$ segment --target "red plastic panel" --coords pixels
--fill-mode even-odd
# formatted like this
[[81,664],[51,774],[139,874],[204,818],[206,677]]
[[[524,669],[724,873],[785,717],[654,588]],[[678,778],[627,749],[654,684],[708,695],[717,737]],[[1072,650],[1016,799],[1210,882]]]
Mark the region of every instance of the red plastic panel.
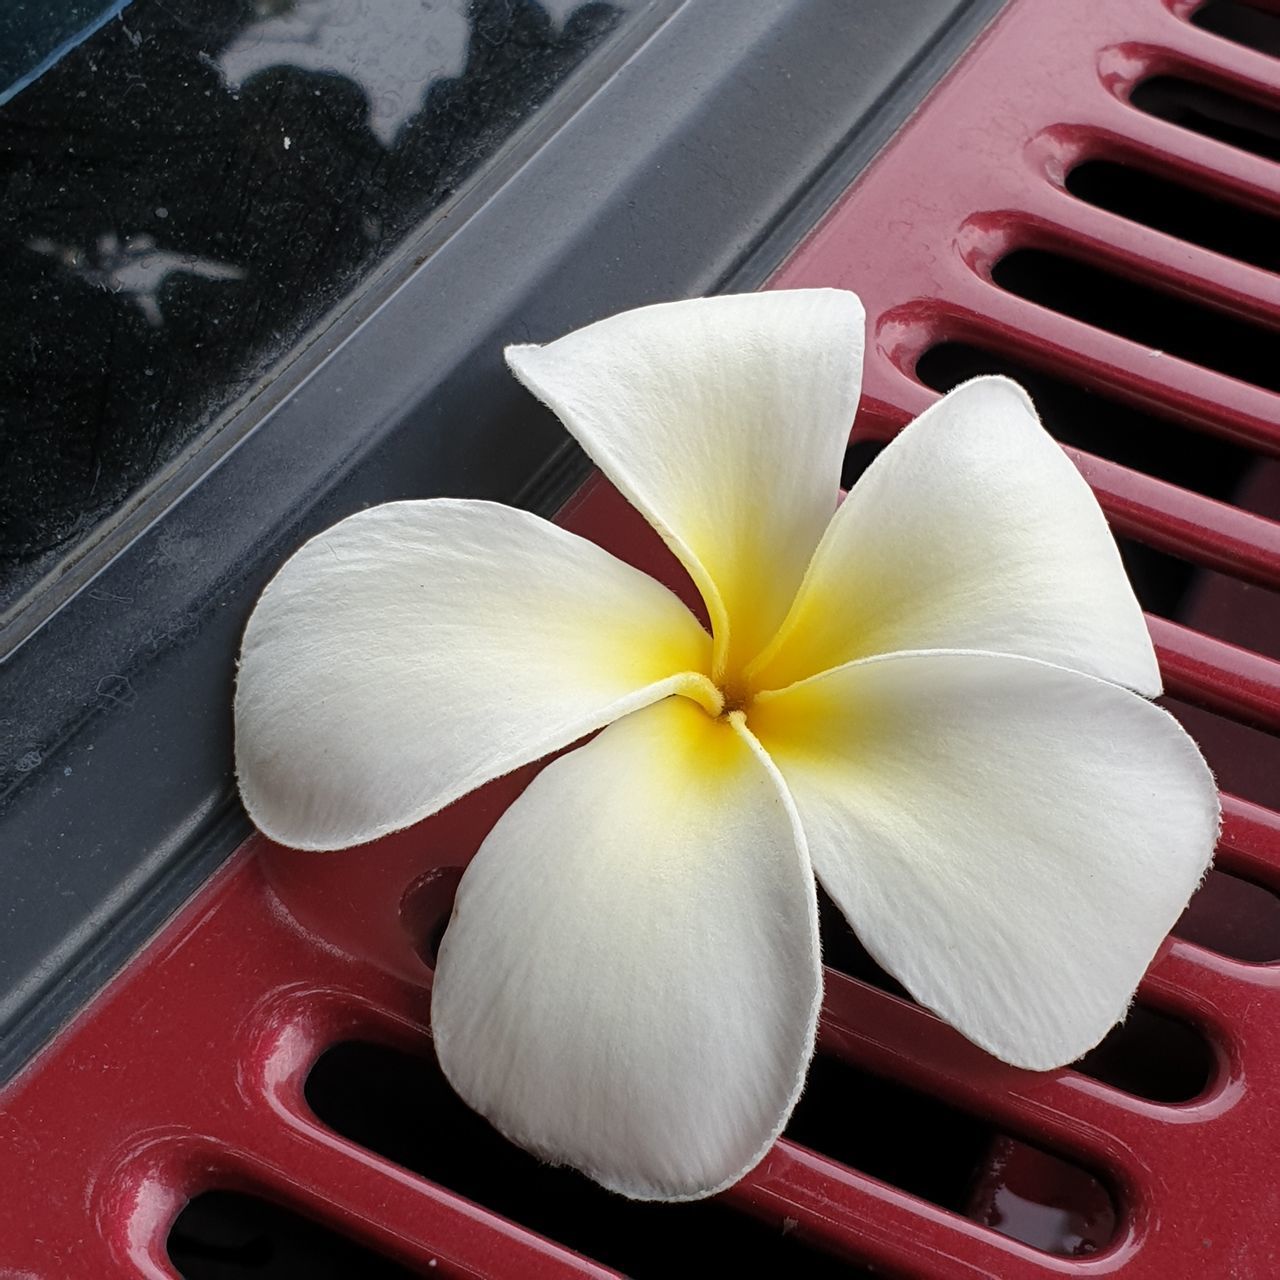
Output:
[[[308,1111],[302,1083],[328,1046],[354,1036],[429,1052],[429,969],[420,954],[423,933],[448,903],[449,869],[463,864],[533,771],[524,770],[409,831],[346,855],[300,855],[252,840],[144,954],[0,1097],[0,1276],[49,1279],[176,1276],[164,1250],[168,1228],[189,1196],[211,1187],[246,1190],[289,1205],[431,1275],[518,1278],[613,1273],[333,1134]],[[913,375],[916,357],[942,339],[977,341],[1266,453],[1280,453],[1280,397],[1128,342],[1004,293],[990,281],[991,265],[1014,247],[1050,246],[1275,327],[1280,320],[1280,279],[1077,202],[1062,185],[1070,165],[1094,156],[1141,164],[1264,210],[1280,211],[1280,168],[1136,111],[1125,99],[1135,81],[1175,73],[1280,107],[1280,65],[1188,25],[1184,7],[1146,0],[1017,0],[774,280],[774,286],[845,285],[861,293],[870,314],[866,392],[856,431],[886,438],[934,397]],[[1141,987],[1143,1003],[1192,1023],[1211,1041],[1218,1066],[1204,1094],[1179,1106],[1142,1100],[1071,1070],[1035,1075],[999,1065],[921,1009],[854,979],[828,972],[821,1051],[899,1080],[1101,1172],[1116,1190],[1121,1213],[1117,1235],[1103,1251],[1072,1258],[1046,1254],[995,1232],[1029,1170],[989,1167],[978,1222],[944,1211],[785,1139],[725,1202],[833,1253],[909,1277],[1022,1280],[1121,1273],[1129,1280],[1222,1276],[1267,1280],[1280,1274],[1280,968],[1226,958],[1182,939],[1165,944]],[[1075,455],[1120,532],[1266,588],[1280,587],[1280,525],[1090,456]],[[1280,729],[1280,664],[1178,624],[1152,619],[1168,685],[1176,697],[1273,732]],[[1251,881],[1280,886],[1280,814],[1228,796],[1219,866]],[[596,482],[563,515],[566,523],[663,575],[671,566],[614,493]]]

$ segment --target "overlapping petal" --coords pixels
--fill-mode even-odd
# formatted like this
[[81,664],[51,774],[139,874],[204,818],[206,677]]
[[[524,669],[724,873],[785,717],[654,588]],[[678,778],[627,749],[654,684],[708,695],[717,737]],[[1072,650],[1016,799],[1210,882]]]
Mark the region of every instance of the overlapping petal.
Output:
[[490,503],[438,499],[388,504],[356,514],[313,539],[288,561],[261,598],[245,632],[236,695],[236,762],[242,796],[255,823],[271,837],[297,848],[329,849],[360,843],[418,820],[493,778],[560,748],[595,729],[692,683],[706,686],[711,640],[680,602],[661,585],[587,541],[521,511]]
[[1167,713],[1114,684],[1036,661],[998,654],[945,653],[897,655],[855,663],[756,700],[750,724],[781,771],[796,802],[816,872],[872,955],[917,998],[991,1053],[1016,1065],[1044,1070],[1073,1060],[1093,1046],[1124,1013],[1142,973],[1204,874],[1215,841],[1219,812],[1213,778],[1193,742]]
[[799,1093],[812,1049],[821,984],[813,876],[785,788],[738,718],[714,720],[684,698],[673,698],[621,719],[584,747],[549,765],[498,823],[467,870],[440,951],[432,998],[433,1033],[441,1066],[462,1097],[517,1143],[548,1160],[570,1163],[608,1187],[637,1198],[683,1199],[706,1195],[736,1180],[759,1161],[782,1127]]
[[782,631],[753,670],[756,687],[777,688],[847,662],[880,653],[944,647],[986,650],[1043,659],[1118,683],[1151,697],[1161,692],[1153,646],[1104,517],[1086,481],[1040,424],[1025,391],[1005,378],[983,377],[955,389],[903,430],[859,480],[829,527]]
[[687,568],[707,603],[717,643],[717,671],[743,663],[764,645],[782,621],[836,503],[841,462],[860,391],[864,314],[858,298],[845,291],[822,289],[697,299],[642,308],[601,321],[544,346],[511,346],[506,359],[517,377],[555,412],[610,479],[654,525]]

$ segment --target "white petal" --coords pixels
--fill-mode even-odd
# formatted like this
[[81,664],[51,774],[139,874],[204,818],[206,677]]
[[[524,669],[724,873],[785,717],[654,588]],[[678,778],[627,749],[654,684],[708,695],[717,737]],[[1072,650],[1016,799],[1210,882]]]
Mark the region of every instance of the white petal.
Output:
[[1122,1017],[1143,972],[1208,868],[1220,814],[1213,779],[1194,743],[1168,714],[1117,685],[1032,660],[976,653],[896,654],[858,663],[757,699],[749,721],[788,782],[806,833],[815,870],[871,954],[919,1000],[990,1052],[1015,1065],[1044,1070],[1072,1061],[1093,1046]]
[[589,744],[548,766],[499,822],[466,872],[440,952],[432,1000],[433,1032],[442,1069],[463,1098],[513,1140],[547,1160],[571,1164],[611,1189],[635,1198],[676,1200],[706,1196],[735,1181],[760,1160],[781,1130],[798,1096],[812,1050],[821,986],[813,879],[785,789],[755,741],[734,723],[714,720],[685,698],[673,698],[618,721]]
[[522,511],[489,503],[443,500],[387,504],[356,514],[308,542],[264,591],[245,633],[236,692],[236,757],[241,793],[252,818],[270,837],[298,848],[329,849],[360,843],[413,823],[494,777],[548,754],[614,719],[706,677],[679,674],[709,670],[710,639],[683,605],[651,579],[586,541]]
[[1025,391],[1005,378],[983,377],[957,387],[904,430],[862,476],[832,522],[773,654],[757,665],[756,688],[776,688],[853,660],[881,653],[936,648],[985,650],[1038,658],[1122,684],[1150,697],[1161,691],[1152,643],[1104,517],[1084,478],[1041,426]]
[[807,290],[697,299],[647,307],[608,318],[545,346],[508,347],[507,361],[519,380],[554,410],[594,461],[656,528],[686,566],[707,604],[717,642],[717,664],[745,662],[765,644],[781,622],[837,501],[839,473],[860,390],[864,311],[855,295],[838,290]]

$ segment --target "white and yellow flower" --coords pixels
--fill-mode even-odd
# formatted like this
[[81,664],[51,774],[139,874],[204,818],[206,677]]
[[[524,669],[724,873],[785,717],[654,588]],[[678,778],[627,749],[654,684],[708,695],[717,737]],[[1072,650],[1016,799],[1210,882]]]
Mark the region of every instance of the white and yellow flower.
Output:
[[1145,967],[1207,869],[1219,821],[1215,784],[1196,747],[1171,717],[1145,700],[1161,691],[1154,651],[1104,518],[1083,478],[1040,426],[1025,392],[1007,380],[983,377],[954,390],[898,435],[836,511],[840,466],[859,391],[864,313],[853,294],[821,289],[677,302],[618,315],[549,344],[508,349],[514,374],[549,406],[677,555],[705,600],[711,635],[667,589],[589,542],[519,510],[465,499],[399,502],[358,513],[305,544],[265,591],[246,632],[236,702],[238,776],[249,813],[271,838],[304,849],[340,849],[415,823],[489,780],[603,730],[544,769],[495,827],[465,873],[435,971],[431,1020],[440,1064],[460,1094],[518,1144],[634,1198],[684,1199],[723,1189],[759,1162],[790,1116],[812,1054],[822,986],[814,875],[835,900],[873,957],[925,1005],[1005,1062],[1042,1070],[1077,1059],[1123,1016]]

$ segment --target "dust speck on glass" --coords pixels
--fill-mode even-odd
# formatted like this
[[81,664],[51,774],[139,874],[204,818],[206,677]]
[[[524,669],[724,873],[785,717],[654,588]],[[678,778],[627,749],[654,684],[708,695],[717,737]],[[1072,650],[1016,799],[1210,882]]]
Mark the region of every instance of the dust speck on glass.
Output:
[[0,317],[0,614],[15,603],[75,545],[262,378],[280,356],[497,148],[637,6],[633,0],[189,0],[11,0],[0,14]]

